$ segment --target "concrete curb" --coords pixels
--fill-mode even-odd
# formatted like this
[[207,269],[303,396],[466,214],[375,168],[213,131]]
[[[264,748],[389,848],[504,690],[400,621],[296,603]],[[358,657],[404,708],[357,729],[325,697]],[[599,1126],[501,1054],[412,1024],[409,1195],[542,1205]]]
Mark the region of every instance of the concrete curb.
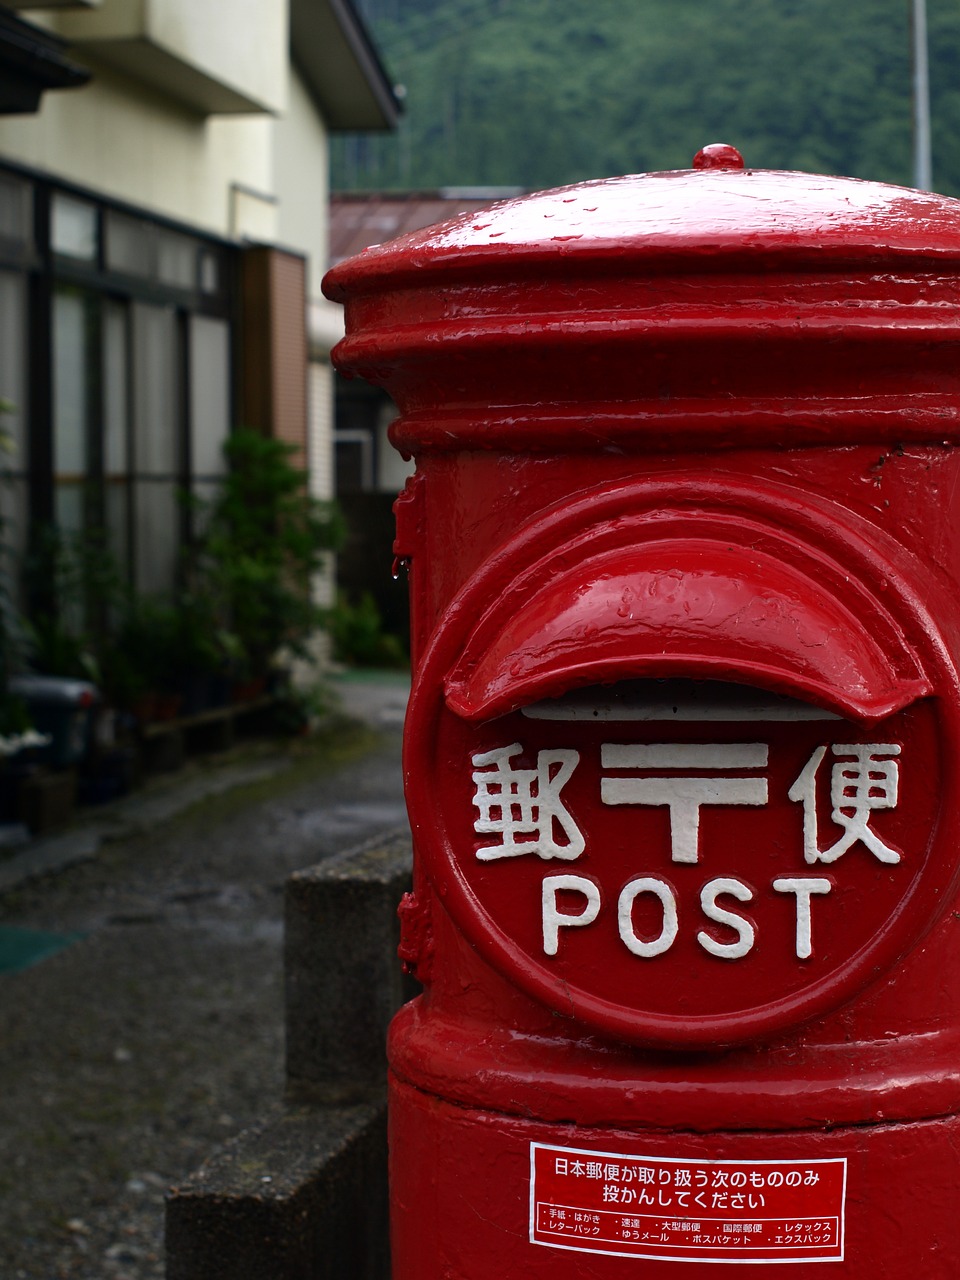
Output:
[[393,831],[289,877],[285,907],[285,946],[287,1102],[210,1157],[196,1173],[168,1196],[166,1212],[167,1280],[386,1280],[389,1274],[386,1112],[386,1034],[392,1015],[414,992],[415,983],[403,981],[396,952],[399,931],[396,908],[412,877],[412,849],[409,833]]
[[400,934],[397,906],[403,894],[411,888],[412,854],[409,832],[397,830],[290,876],[287,882],[285,900],[285,1008],[287,1085],[292,1096],[307,1096],[319,1090],[325,1098],[343,1102],[359,1100],[386,1084],[386,1031],[396,1010],[420,989],[412,980],[404,979],[397,956]]
[[225,1146],[167,1198],[167,1280],[327,1280],[381,1280],[389,1274],[386,1167],[386,1116],[384,1103],[339,1108],[290,1108],[272,1115]]

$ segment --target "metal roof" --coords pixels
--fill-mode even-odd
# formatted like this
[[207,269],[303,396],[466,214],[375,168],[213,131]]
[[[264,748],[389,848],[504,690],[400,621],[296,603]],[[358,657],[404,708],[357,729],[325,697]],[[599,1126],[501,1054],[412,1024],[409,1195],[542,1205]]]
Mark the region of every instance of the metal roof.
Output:
[[498,200],[521,194],[521,188],[442,188],[430,191],[334,193],[331,199],[330,235],[330,264],[335,264],[373,245],[388,241],[406,233],[444,222],[462,213],[480,211]]

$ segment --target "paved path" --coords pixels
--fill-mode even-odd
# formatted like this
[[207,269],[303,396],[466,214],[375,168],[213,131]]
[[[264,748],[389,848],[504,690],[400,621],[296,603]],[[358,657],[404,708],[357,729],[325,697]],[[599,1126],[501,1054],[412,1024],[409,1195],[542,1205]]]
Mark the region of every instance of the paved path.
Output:
[[366,720],[330,732],[317,742],[233,753],[213,764],[199,764],[58,837],[62,852],[72,841],[75,854],[55,875],[38,876],[38,856],[57,847],[47,840],[19,851],[20,871],[0,893],[0,925],[78,936],[78,940],[24,971],[0,975],[0,1276],[5,1280],[141,1280],[162,1276],[162,1193],[282,1093],[281,941],[283,885],[290,872],[404,822],[399,759],[404,684],[391,678],[385,683],[342,681],[346,707]]

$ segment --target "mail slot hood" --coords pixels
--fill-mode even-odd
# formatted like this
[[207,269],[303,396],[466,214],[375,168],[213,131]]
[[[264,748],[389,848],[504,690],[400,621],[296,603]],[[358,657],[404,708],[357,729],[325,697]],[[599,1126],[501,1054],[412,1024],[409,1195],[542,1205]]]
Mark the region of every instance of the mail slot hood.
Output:
[[877,593],[853,573],[793,539],[758,548],[754,531],[746,526],[739,538],[734,526],[668,537],[647,536],[632,546],[615,530],[599,529],[581,556],[568,543],[528,564],[481,615],[444,683],[448,708],[470,721],[489,719],[584,686],[645,677],[730,681],[797,698],[849,718],[868,722],[883,719],[930,692],[931,686],[920,658]]

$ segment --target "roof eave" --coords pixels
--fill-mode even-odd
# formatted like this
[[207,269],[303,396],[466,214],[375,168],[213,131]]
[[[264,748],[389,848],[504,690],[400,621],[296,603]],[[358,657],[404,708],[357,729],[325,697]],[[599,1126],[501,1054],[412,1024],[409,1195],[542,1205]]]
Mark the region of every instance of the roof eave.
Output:
[[330,131],[386,131],[396,127],[402,108],[370,35],[349,0],[291,0],[291,55]]
[[43,92],[52,89],[77,87],[89,81],[90,72],[67,58],[65,42],[0,7],[0,114],[33,113],[38,110]]

